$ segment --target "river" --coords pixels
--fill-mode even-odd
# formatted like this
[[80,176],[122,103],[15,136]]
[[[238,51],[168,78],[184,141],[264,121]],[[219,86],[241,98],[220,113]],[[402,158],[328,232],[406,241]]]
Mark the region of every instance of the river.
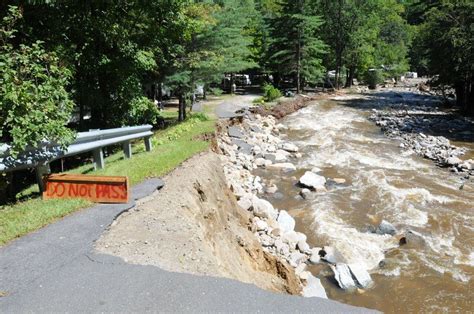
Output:
[[[384,136],[376,125],[368,119],[374,104],[365,106],[363,101],[352,102],[349,96],[312,103],[307,107],[285,118],[282,123],[289,128],[284,137],[298,145],[304,156],[296,162],[298,172],[281,177],[265,172],[262,176],[278,185],[280,194],[270,201],[278,208],[287,210],[297,219],[297,229],[307,234],[309,245],[321,247],[327,245],[337,248],[349,262],[362,264],[369,270],[375,283],[370,289],[346,292],[338,288],[328,267],[323,265],[314,266],[309,269],[321,278],[330,298],[346,303],[381,310],[388,313],[417,312],[472,311],[474,307],[474,191],[472,181],[465,184],[461,190],[461,176],[450,173],[447,169],[439,168],[432,162],[400,148],[400,142]],[[298,197],[299,189],[294,185],[302,173],[317,166],[325,178],[341,178],[347,181],[343,184],[331,184],[326,193],[317,193],[313,198],[305,200]],[[408,229],[423,234],[425,244],[398,246],[400,236],[380,235],[368,231],[382,219],[389,220],[401,233]],[[474,146],[472,142],[457,143],[469,148],[468,156],[472,156]]]

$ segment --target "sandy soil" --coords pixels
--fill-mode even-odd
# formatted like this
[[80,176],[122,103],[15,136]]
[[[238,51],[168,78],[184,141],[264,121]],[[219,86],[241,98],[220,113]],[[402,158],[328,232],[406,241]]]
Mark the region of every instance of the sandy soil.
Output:
[[96,243],[96,249],[100,252],[116,255],[133,264],[154,265],[170,271],[231,278],[256,285],[264,289],[295,294],[300,292],[300,283],[291,267],[264,251],[254,235],[250,230],[249,214],[238,206],[234,196],[226,184],[219,157],[210,151],[193,157],[164,178],[166,184],[164,188],[143,200],[133,209],[117,218],[106,233]]

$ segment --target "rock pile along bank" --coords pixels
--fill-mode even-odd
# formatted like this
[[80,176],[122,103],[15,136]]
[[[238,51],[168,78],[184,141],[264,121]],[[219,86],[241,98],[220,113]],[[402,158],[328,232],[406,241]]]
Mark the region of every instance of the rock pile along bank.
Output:
[[432,106],[409,104],[392,105],[389,109],[383,110],[374,109],[370,119],[378,125],[387,136],[401,140],[400,148],[413,151],[417,154],[425,158],[432,160],[438,165],[442,167],[449,167],[452,172],[464,174],[468,180],[474,173],[474,160],[470,159],[462,160],[462,156],[466,153],[466,149],[462,147],[458,147],[452,144],[449,139],[441,135],[428,135],[431,133],[443,132],[460,136],[462,140],[474,140],[474,122],[468,118],[443,112]]

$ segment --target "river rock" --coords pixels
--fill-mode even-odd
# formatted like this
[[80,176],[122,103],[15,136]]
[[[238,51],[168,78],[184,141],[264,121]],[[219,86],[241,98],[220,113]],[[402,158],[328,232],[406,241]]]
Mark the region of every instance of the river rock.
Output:
[[324,288],[321,283],[320,279],[316,277],[311,274],[309,274],[305,287],[303,288],[302,295],[305,297],[317,297],[321,298],[328,299],[327,295]]
[[260,238],[259,238],[262,245],[262,246],[266,247],[273,246],[275,241],[274,239],[266,234],[264,234],[260,235]]
[[254,198],[252,202],[253,211],[255,216],[262,218],[269,218],[276,219],[278,212],[273,206],[271,203],[265,200],[257,198]]
[[294,230],[295,226],[295,222],[294,218],[290,215],[289,215],[287,211],[283,210],[282,209],[279,213],[277,220],[278,224],[279,224],[280,228],[283,232],[284,233],[289,232]]
[[342,178],[333,178],[332,180],[337,184],[344,184],[346,183],[346,179]]
[[300,251],[295,251],[289,255],[288,262],[289,262],[291,266],[296,267],[307,260],[307,256],[306,255],[299,252]]
[[256,227],[257,231],[264,231],[268,229],[268,224],[264,221],[260,219],[257,218],[255,222],[254,223]]
[[462,160],[456,157],[451,157],[447,158],[445,162],[446,162],[447,165],[452,166],[456,166],[462,163]]
[[311,172],[316,173],[316,174],[322,171],[321,169],[317,167],[313,167],[311,170]]
[[376,233],[381,235],[388,234],[393,236],[394,235],[397,233],[397,229],[390,223],[385,220],[382,220],[379,225],[376,229]]
[[301,253],[310,254],[311,254],[311,250],[309,245],[308,245],[306,241],[301,241],[301,240],[297,242],[297,247]]
[[309,260],[310,263],[312,264],[316,264],[320,263],[320,259],[319,250],[320,252],[321,248],[312,248],[311,250],[311,254]]
[[282,145],[282,149],[288,152],[294,153],[298,152],[299,148],[294,144],[290,143],[285,143]]
[[299,183],[305,187],[315,190],[318,189],[325,188],[324,186],[326,182],[326,179],[322,176],[316,174],[310,171],[308,171],[299,179]]
[[281,235],[281,240],[286,243],[293,249],[297,248],[296,247],[296,245],[300,239],[300,236],[294,231],[288,231],[290,232],[286,232]]
[[304,199],[308,199],[311,195],[312,194],[311,190],[307,189],[308,188],[303,188],[300,192],[301,197]]
[[254,162],[254,164],[258,167],[265,167],[266,165],[266,159],[262,158],[256,158]]
[[279,163],[284,162],[288,159],[286,154],[282,154],[281,152],[277,152],[273,153],[269,153],[265,154],[265,159],[271,160],[274,163]]
[[296,168],[294,164],[290,163],[277,163],[266,166],[268,169],[272,169],[279,170],[285,172],[289,172],[296,171]]

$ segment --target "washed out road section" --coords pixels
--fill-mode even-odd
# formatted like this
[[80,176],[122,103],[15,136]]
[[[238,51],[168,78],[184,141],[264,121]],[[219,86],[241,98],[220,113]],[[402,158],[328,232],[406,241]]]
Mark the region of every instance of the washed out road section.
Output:
[[[0,249],[0,289],[6,296],[0,298],[0,311],[6,313],[19,313],[28,311],[43,312],[85,312],[110,311],[141,312],[151,311],[190,312],[216,311],[223,312],[254,312],[258,311],[299,312],[368,312],[369,310],[349,306],[333,301],[316,298],[305,298],[268,292],[251,285],[228,279],[190,275],[168,272],[153,266],[131,265],[118,258],[107,255],[94,253],[93,244],[118,215],[134,206],[134,201],[128,204],[112,205],[99,205],[80,211],[42,229],[21,238]],[[137,200],[150,194],[164,183],[158,179],[150,179],[132,188],[132,199]]]

